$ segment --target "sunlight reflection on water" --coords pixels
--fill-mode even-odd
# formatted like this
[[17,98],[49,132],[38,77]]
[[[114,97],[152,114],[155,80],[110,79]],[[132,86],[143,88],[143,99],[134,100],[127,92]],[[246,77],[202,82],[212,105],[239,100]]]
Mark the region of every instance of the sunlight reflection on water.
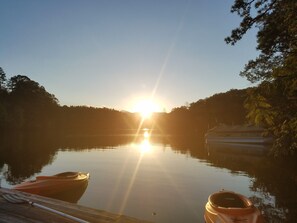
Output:
[[[2,172],[8,172],[2,180],[2,186],[10,186],[7,180],[14,182],[19,179],[31,178],[37,175],[53,175],[60,172],[71,171],[90,172],[90,182],[85,192],[78,203],[86,206],[117,213],[121,213],[141,219],[157,222],[203,222],[204,206],[210,194],[221,189],[232,190],[249,197],[264,209],[271,219],[276,219],[281,215],[285,216],[294,211],[284,213],[285,208],[278,208],[278,212],[272,210],[271,207],[277,207],[275,203],[282,199],[294,198],[295,185],[292,181],[294,177],[275,168],[272,177],[271,170],[273,166],[266,160],[258,154],[243,154],[244,149],[238,154],[222,151],[231,148],[222,148],[205,151],[202,145],[191,145],[188,140],[180,142],[176,137],[174,142],[168,143],[168,137],[155,138],[149,132],[143,131],[138,138],[132,137],[128,140],[124,138],[103,138],[100,144],[94,143],[88,138],[84,144],[76,144],[82,142],[82,138],[57,150],[45,149],[41,151],[39,145],[27,147],[24,151],[30,155],[25,156],[19,148],[18,152],[21,154],[13,153],[14,157],[10,158],[7,154],[0,157],[6,157],[10,164],[2,166]],[[280,190],[285,181],[288,190]],[[273,195],[273,191],[281,191],[277,198]],[[268,191],[272,188],[272,194]]]

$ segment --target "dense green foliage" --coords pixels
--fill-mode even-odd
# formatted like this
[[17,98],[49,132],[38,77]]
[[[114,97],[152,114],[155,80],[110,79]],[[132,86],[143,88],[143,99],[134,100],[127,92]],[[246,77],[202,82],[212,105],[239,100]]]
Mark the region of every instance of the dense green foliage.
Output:
[[225,39],[227,43],[234,44],[241,39],[246,32],[255,26],[258,28],[257,39],[257,48],[260,53],[257,58],[248,62],[240,75],[245,77],[252,82],[259,82],[258,88],[249,91],[249,97],[246,102],[246,107],[249,111],[248,116],[251,122],[258,124],[266,125],[275,136],[276,139],[272,151],[274,156],[280,156],[297,155],[297,55],[297,4],[296,0],[235,0],[230,12],[235,12],[243,19],[239,27],[233,30],[230,36]]

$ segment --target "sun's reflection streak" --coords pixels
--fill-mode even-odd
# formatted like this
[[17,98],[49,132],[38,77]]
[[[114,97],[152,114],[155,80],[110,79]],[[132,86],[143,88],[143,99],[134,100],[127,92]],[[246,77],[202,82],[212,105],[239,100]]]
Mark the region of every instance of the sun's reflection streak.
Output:
[[147,139],[148,139],[150,135],[147,130],[146,130],[143,135],[144,135],[144,138]]
[[142,143],[140,145],[139,149],[142,154],[147,153],[151,151],[151,147],[150,143],[148,139],[144,139]]
[[107,208],[106,210],[110,210],[112,206],[118,192],[122,181],[123,177],[125,174],[127,167],[129,157],[127,157],[124,163],[123,168],[122,167],[119,175],[116,179],[117,179],[117,180],[114,188],[110,199],[108,203]]
[[[154,97],[158,88],[161,79],[165,72],[168,62],[170,59],[171,55],[174,50],[178,37],[181,32],[183,26],[184,20],[184,18],[188,9],[190,1],[188,1],[188,3],[183,13],[174,38],[173,39],[166,55],[160,71],[154,87],[152,91],[150,99],[152,100]],[[131,179],[126,193],[120,209],[120,213],[124,213],[123,212],[125,208],[133,186],[139,168],[143,157],[146,152],[151,150],[150,149],[151,147],[148,140],[149,136],[147,130],[144,134],[145,139],[140,147],[141,152],[136,166]],[[139,134],[145,120],[145,117],[142,117],[136,132],[134,140],[135,142]],[[174,185],[174,183],[172,179],[165,170],[165,169],[160,163],[160,166],[172,185]],[[175,184],[175,188],[178,193],[179,191]]]
[[[183,195],[182,191],[177,185],[174,181],[174,180],[171,175],[169,175],[165,167],[160,161],[159,159],[156,159],[156,163],[158,164],[160,168],[159,170],[162,171],[169,182],[170,186],[171,184],[172,186],[176,192],[177,196],[178,194],[180,199],[181,198],[183,202],[188,208],[188,210],[190,210],[194,213],[192,214],[196,214],[197,210],[193,207],[193,205],[189,203],[185,197]],[[157,158],[155,155],[154,158]]]
[[[147,152],[151,151],[151,146],[149,141],[149,137],[150,135],[146,129],[142,137],[144,138],[142,142],[138,144],[133,144],[132,142],[131,146],[136,147],[140,154],[135,168],[125,194],[119,210],[120,215],[121,213],[122,215],[124,211],[126,206],[132,189],[139,169],[142,160],[144,156]],[[122,181],[126,171],[129,157],[125,160],[125,161],[124,165],[120,173],[115,187],[113,191],[112,196],[108,204],[108,210],[112,206],[115,199],[116,195],[118,192]]]
[[142,117],[136,132],[134,139],[135,142],[136,140],[139,135],[141,129],[143,125],[145,119],[146,118]]
[[144,155],[142,152],[140,155],[134,171],[131,179],[126,192],[122,203],[120,209],[119,213],[122,214],[123,214],[123,212],[125,208],[131,192],[131,190],[134,184],[136,177],[137,174],[143,157]]
[[146,128],[143,134],[143,138],[144,138],[140,145],[139,144],[139,149],[141,153],[146,153],[151,151],[151,145],[149,140],[150,134]]
[[[130,145],[139,151],[139,156],[135,167],[131,177],[125,193],[122,201],[119,208],[119,214],[124,214],[125,209],[129,200],[130,195],[132,190],[143,159],[146,155],[152,151],[152,146],[149,140],[150,136],[149,130],[145,130],[143,134],[143,139],[141,143],[133,144]],[[176,191],[177,196],[180,198],[183,203],[187,208],[189,210],[195,214],[196,214],[196,210],[194,209],[193,205],[188,202],[186,198],[183,194],[181,189],[175,181],[173,177],[170,175],[166,169],[165,165],[161,162],[160,161],[157,156],[151,156],[156,162],[156,163],[159,167],[160,172],[163,172],[164,176],[164,179],[167,179],[172,188]],[[127,158],[122,169],[117,181],[112,197],[109,203],[109,207],[112,205],[116,195],[119,189],[127,168],[128,160],[130,158]]]

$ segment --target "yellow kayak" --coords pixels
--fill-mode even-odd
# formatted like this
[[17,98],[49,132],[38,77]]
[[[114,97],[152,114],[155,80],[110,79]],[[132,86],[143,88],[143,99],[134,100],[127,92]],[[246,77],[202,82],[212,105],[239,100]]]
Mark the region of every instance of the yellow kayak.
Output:
[[13,189],[34,194],[36,194],[44,196],[50,196],[81,187],[87,184],[89,179],[89,173],[75,172],[66,172],[58,174],[51,176],[37,176],[35,180],[25,182],[20,184],[13,187]]
[[249,199],[244,196],[240,194],[235,193],[231,191],[221,191],[210,195],[207,202],[205,206],[205,211],[204,218],[206,223],[213,223],[217,222],[224,223],[264,223],[264,219],[261,213],[253,204]]

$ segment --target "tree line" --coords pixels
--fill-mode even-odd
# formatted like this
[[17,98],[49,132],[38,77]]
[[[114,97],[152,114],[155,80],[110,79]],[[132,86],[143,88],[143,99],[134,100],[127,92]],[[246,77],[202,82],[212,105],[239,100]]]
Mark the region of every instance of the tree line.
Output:
[[48,132],[60,135],[87,135],[132,133],[139,128],[150,128],[164,134],[195,134],[200,133],[201,137],[209,128],[221,123],[230,124],[242,124],[245,120],[245,113],[243,103],[246,97],[246,90],[231,90],[225,93],[221,93],[205,99],[192,103],[188,106],[183,106],[175,108],[169,113],[155,113],[151,119],[147,120],[142,120],[139,114],[107,108],[100,108],[81,106],[60,106],[57,98],[52,94],[46,91],[45,88],[38,83],[23,75],[16,75],[7,80],[5,72],[0,68],[1,85],[0,98],[0,129],[4,132]]
[[127,112],[122,112],[106,108],[93,108],[81,106],[60,106],[55,96],[47,92],[43,86],[25,76],[18,75],[7,80],[4,71],[0,68],[0,131],[46,131],[64,134],[80,134],[115,133],[130,129],[137,129],[141,127],[150,127],[167,134],[195,134],[202,135],[207,129],[220,123],[231,124],[241,124],[249,122],[258,125],[265,126],[275,138],[272,154],[278,157],[297,157],[297,14],[297,7],[296,0],[235,0],[230,11],[239,15],[242,19],[238,27],[231,31],[231,35],[225,38],[227,44],[235,45],[246,33],[250,28],[257,28],[257,49],[260,53],[256,59],[248,61],[240,75],[246,78],[253,83],[258,83],[257,87],[241,90],[232,90],[192,103],[188,106],[182,106],[174,109],[169,113],[163,113],[155,114],[154,119],[143,122],[138,115]]
[[133,114],[122,112],[107,108],[98,108],[82,106],[60,106],[57,98],[52,94],[46,91],[45,88],[38,83],[23,75],[16,75],[7,80],[5,72],[0,67],[0,129],[4,132],[46,132],[60,134],[89,134],[112,133],[118,130],[131,129],[137,128],[139,117]]
[[14,76],[7,80],[5,72],[0,67],[1,77],[0,112],[0,128],[5,131],[55,131],[62,134],[83,134],[118,133],[122,131],[137,129],[141,127],[153,128],[163,133],[172,133],[179,134],[195,132],[199,132],[203,134],[207,129],[220,123],[231,124],[242,124],[245,120],[245,113],[243,103],[246,97],[246,90],[231,90],[225,93],[216,94],[211,97],[192,103],[188,106],[183,106],[175,108],[169,113],[158,113],[154,114],[152,119],[142,122],[141,117],[137,114],[130,113],[107,108],[98,108],[82,106],[60,106],[56,97],[52,94],[47,92],[44,87],[40,85],[26,76],[20,75]]
[[[266,99],[259,94],[256,99],[254,93],[261,90],[262,86],[239,90],[235,89],[230,90],[224,93],[219,93],[207,98],[199,100],[188,105],[175,108],[169,113],[155,113],[151,119],[146,120],[142,120],[139,114],[135,113],[120,111],[108,108],[100,108],[81,106],[63,106],[59,105],[58,99],[52,94],[46,91],[44,87],[40,85],[26,76],[20,75],[14,76],[7,80],[5,72],[0,67],[1,77],[0,106],[0,128],[1,132],[19,132],[24,133],[33,132],[52,134],[59,136],[104,135],[127,134],[134,134],[140,129],[145,128],[149,128],[162,134],[179,135],[195,135],[197,139],[202,139],[207,130],[220,124],[237,125],[252,123],[264,125],[269,129],[278,127],[268,125],[270,122],[268,115],[261,119],[256,116],[263,116],[257,113],[259,109],[263,108],[268,109],[266,113],[270,112]],[[276,141],[277,146],[284,146],[295,139],[286,138],[289,140],[280,145],[280,141]],[[286,131],[285,134],[293,134]],[[255,104],[261,105],[258,108]],[[287,109],[287,107],[282,107],[282,109]],[[281,148],[285,150],[288,148]],[[253,121],[254,118],[257,122]]]
[[[81,106],[63,106],[59,105],[58,99],[52,94],[46,91],[45,88],[38,83],[23,75],[14,76],[7,80],[5,72],[0,68],[1,85],[0,92],[0,132],[41,133],[53,134],[57,136],[106,135],[134,134],[140,129],[145,128],[149,128],[161,134],[180,135],[189,135],[196,136],[198,140],[203,140],[204,134],[211,128],[220,124],[235,125],[240,125],[250,123],[258,124],[266,126],[276,138],[273,155],[278,156],[284,156],[288,155],[286,144],[290,146],[290,155],[295,155],[294,145],[289,144],[296,141],[295,135],[290,136],[291,132],[281,129],[284,133],[278,132],[275,135],[275,129],[280,128],[274,118],[269,116],[276,115],[290,115],[289,113],[277,113],[277,110],[271,110],[276,106],[281,106],[282,112],[285,112],[293,104],[283,105],[287,101],[280,101],[274,105],[270,105],[265,97],[259,94],[255,96],[255,92],[262,92],[263,84],[256,87],[238,90],[232,89],[224,93],[219,93],[205,99],[201,99],[186,106],[177,107],[168,113],[155,113],[151,119],[146,120],[142,120],[139,114],[135,113],[120,111],[108,108],[100,108]],[[288,119],[281,125],[287,126],[293,119]],[[291,111],[291,115],[294,115],[294,111]],[[280,99],[275,98],[276,101]]]

